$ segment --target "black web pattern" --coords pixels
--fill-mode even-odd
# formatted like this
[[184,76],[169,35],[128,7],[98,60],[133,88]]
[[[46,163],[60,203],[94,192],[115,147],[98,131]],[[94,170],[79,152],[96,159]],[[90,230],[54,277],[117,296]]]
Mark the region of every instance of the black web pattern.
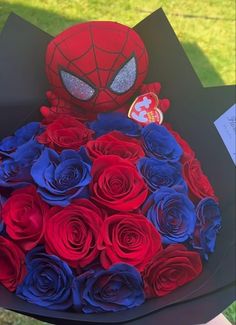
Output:
[[[56,51],[58,51],[67,63],[66,64],[65,70],[69,72],[72,65],[78,72],[78,78],[83,78],[82,80],[87,80],[89,85],[91,85],[94,89],[98,88],[90,81],[89,76],[91,74],[97,72],[97,78],[99,82],[100,88],[102,84],[100,73],[99,75],[99,70],[109,72],[107,78],[106,85],[112,77],[120,71],[118,70],[114,70],[115,65],[119,61],[121,57],[125,60],[131,59],[124,54],[124,50],[126,46],[129,39],[132,38],[132,35],[130,35],[130,30],[126,33],[123,45],[119,51],[112,51],[101,48],[94,43],[94,37],[91,24],[89,27],[88,32],[89,31],[91,39],[91,44],[87,50],[82,54],[77,57],[70,60],[63,52],[59,46],[68,39],[81,33],[81,31],[78,31],[66,37],[57,44],[54,40],[52,43],[54,46],[53,52],[51,56],[50,62],[46,64],[47,68],[50,72],[54,74],[58,77],[58,71],[56,71],[52,68],[52,64]],[[92,50],[96,67],[88,72],[83,72],[75,62],[78,61],[89,53]],[[113,62],[110,68],[100,68],[99,65],[96,54],[96,50],[106,53],[115,55],[116,57]],[[98,106],[115,102],[118,107],[120,102],[116,100],[120,95],[111,95],[108,91],[104,90],[111,99],[110,101],[105,101],[101,103],[97,104],[96,102],[98,95],[98,93],[88,102],[92,110],[97,106]],[[134,38],[131,40],[141,51],[140,55],[137,58],[139,61],[146,52],[145,48],[139,45]],[[57,86],[51,82],[52,86],[56,89],[61,89],[65,90],[65,87],[61,86]],[[137,72],[136,80],[141,75],[145,74],[146,71],[141,72]],[[117,31],[116,29],[101,27],[99,29],[106,30],[112,30]],[[68,92],[71,98],[78,99],[74,97]],[[63,108],[63,103],[61,103],[59,107]],[[75,75],[74,73],[71,74]]]

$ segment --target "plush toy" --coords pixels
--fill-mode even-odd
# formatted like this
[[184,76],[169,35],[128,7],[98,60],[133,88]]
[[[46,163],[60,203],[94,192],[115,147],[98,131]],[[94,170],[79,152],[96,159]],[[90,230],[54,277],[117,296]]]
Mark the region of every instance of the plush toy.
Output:
[[[94,117],[94,114],[101,112],[107,112],[115,110],[122,110],[127,113],[130,105],[130,101],[136,93],[143,94],[151,91],[158,95],[160,91],[160,84],[156,82],[146,85],[143,82],[147,74],[148,68],[148,55],[144,44],[139,35],[132,29],[119,23],[98,21],[77,24],[65,30],[56,37],[49,43],[46,54],[46,71],[52,90],[47,93],[48,99],[52,107],[41,107],[41,113],[49,120],[53,119],[60,114],[64,114],[68,112],[78,115],[85,120]],[[160,110],[165,111],[169,106],[169,100],[159,100],[158,103]]]

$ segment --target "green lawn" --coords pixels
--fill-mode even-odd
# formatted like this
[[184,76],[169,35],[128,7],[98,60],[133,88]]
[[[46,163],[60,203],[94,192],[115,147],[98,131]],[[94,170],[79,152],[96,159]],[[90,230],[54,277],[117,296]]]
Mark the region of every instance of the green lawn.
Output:
[[35,24],[44,30],[54,35],[70,25],[82,20],[116,20],[127,25],[132,26],[138,22],[156,9],[162,6],[184,47],[192,63],[204,85],[208,86],[235,83],[235,31],[234,27],[235,21],[235,0],[229,0],[150,0],[146,1],[142,0],[7,0],[0,0],[0,29],[12,10],[21,16]]
[[[189,57],[204,86],[212,86],[235,83],[235,0],[150,0],[146,1],[142,0],[7,0],[0,0],[0,29],[2,28],[10,12],[13,11],[44,30],[54,35],[69,26],[79,21],[96,20],[116,20],[129,26],[133,26],[156,9],[162,6],[166,13],[174,29]],[[13,313],[0,311],[0,325],[20,325],[43,324],[25,317],[16,315]],[[232,323],[236,324],[236,302],[226,310],[225,314]]]

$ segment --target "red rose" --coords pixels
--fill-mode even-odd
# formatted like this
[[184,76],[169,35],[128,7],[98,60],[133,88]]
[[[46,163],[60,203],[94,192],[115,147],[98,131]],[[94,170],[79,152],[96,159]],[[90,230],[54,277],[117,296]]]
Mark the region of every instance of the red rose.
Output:
[[157,296],[163,296],[171,292],[177,288],[193,280],[201,273],[202,269],[202,264],[201,259],[199,253],[187,250],[185,246],[181,244],[174,244],[169,246],[157,254],[148,264],[143,273],[144,286],[146,295],[149,298]]
[[198,201],[206,197],[211,197],[217,200],[216,195],[215,197],[214,191],[207,177],[203,172],[201,168],[200,162],[196,159],[193,159],[186,161],[183,166],[183,174],[188,186],[190,193],[191,199],[195,201]]
[[135,164],[140,158],[145,156],[144,152],[138,140],[125,135],[118,131],[113,131],[109,133],[99,137],[98,139],[89,141],[86,146],[89,155],[92,160],[96,159],[103,155],[115,155],[119,156],[124,159],[126,159]]
[[47,253],[56,255],[69,264],[70,266],[75,268],[80,267],[84,267],[91,263],[98,256],[99,252],[97,248],[97,238],[103,222],[103,216],[102,211],[93,204],[93,203],[86,199],[78,199],[73,201],[73,203],[64,208],[58,207],[52,208],[47,223],[45,237]]
[[100,260],[103,267],[108,269],[112,264],[122,262],[135,266],[138,270],[142,271],[146,265],[162,248],[160,235],[152,224],[143,215],[131,213],[124,214],[120,213],[109,217],[103,223],[98,240],[98,249],[101,250]]
[[148,193],[147,187],[143,179],[139,174],[134,165],[128,161],[117,156],[111,155],[109,156],[102,156],[94,161],[91,172],[92,178],[92,182],[90,183],[91,195],[92,199],[103,206],[108,207],[114,210],[123,211],[131,211],[139,208],[146,198]]
[[6,202],[3,207],[2,215],[4,222],[6,226],[6,232],[23,250],[28,251],[32,249],[41,242],[44,235],[45,219],[49,211],[48,205],[44,202],[36,191],[36,187],[32,185],[21,189],[15,190],[11,196]]
[[195,153],[187,142],[187,141],[182,138],[179,133],[173,130],[170,124],[166,123],[165,124],[165,125],[169,132],[173,135],[175,139],[181,147],[183,151],[183,154],[181,158],[181,161],[184,162],[195,157]]
[[74,117],[70,116],[63,116],[65,117],[60,117],[55,120],[51,123],[46,126],[46,130],[40,135],[36,138],[39,142],[53,149],[59,153],[64,149],[71,149],[78,150],[81,146],[86,144],[88,141],[92,139],[93,131],[87,128],[84,124],[79,121]]
[[0,283],[10,291],[12,292],[16,290],[17,286],[22,282],[26,274],[25,257],[24,253],[20,249],[16,244],[9,240],[1,236],[0,237]]

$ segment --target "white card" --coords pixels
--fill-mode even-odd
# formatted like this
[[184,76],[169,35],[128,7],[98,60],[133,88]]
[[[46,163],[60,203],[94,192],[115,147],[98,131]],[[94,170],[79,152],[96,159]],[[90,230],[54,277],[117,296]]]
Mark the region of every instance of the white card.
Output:
[[231,107],[217,119],[214,123],[226,147],[235,165],[236,165],[236,104],[235,104]]

